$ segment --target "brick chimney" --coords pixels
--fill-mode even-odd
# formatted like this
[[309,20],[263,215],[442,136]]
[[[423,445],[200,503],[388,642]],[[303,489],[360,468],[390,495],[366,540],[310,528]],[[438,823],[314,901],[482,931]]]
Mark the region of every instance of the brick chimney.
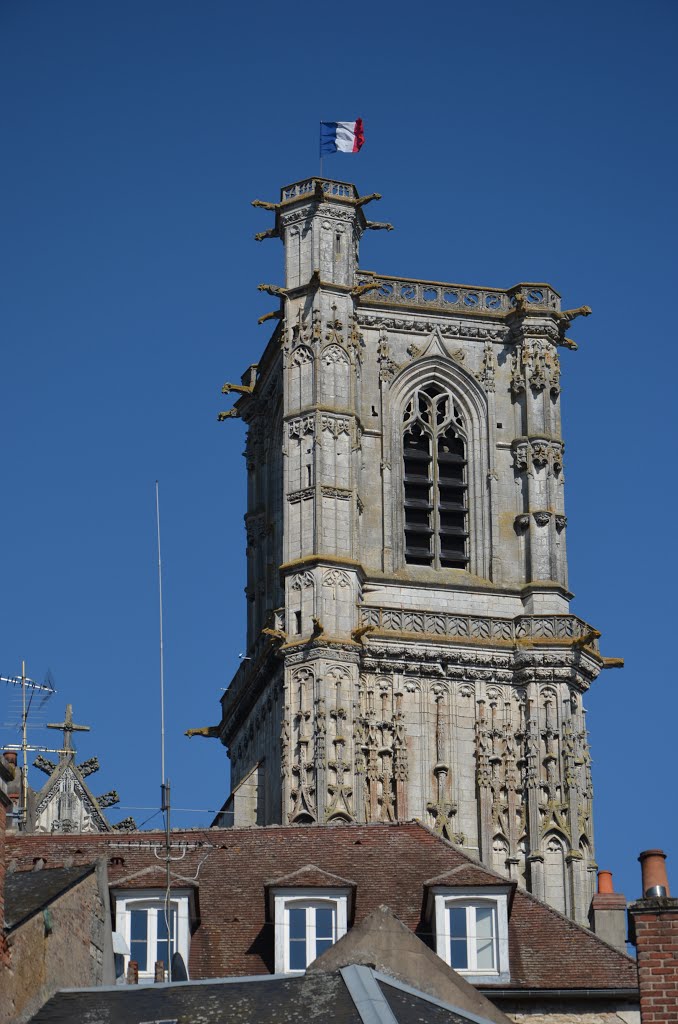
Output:
[[629,905],[629,937],[636,947],[637,954],[641,1015],[641,1024],[678,1024],[678,899],[671,897],[665,866],[666,855],[662,850],[646,850],[639,855],[642,871],[642,898]]
[[7,784],[13,780],[15,773],[15,766],[0,754],[0,967],[9,966],[9,951],[4,932],[5,915],[4,910],[4,898],[6,863],[6,842],[7,812],[12,808],[12,802],[7,793]]
[[591,929],[601,938],[621,951],[626,953],[626,901],[623,894],[615,893],[611,871],[600,870],[598,874],[598,885],[596,894],[592,898],[589,914],[589,921]]

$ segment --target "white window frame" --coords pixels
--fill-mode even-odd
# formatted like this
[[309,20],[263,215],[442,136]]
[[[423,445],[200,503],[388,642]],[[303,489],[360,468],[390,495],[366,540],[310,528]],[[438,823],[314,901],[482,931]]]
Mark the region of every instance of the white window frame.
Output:
[[[437,954],[451,967],[451,954],[448,910],[456,905],[467,908],[467,922],[471,916],[475,922],[475,915],[468,915],[468,908],[481,908],[490,907],[494,910],[495,930],[495,968],[491,970],[478,970],[475,964],[475,950],[470,941],[468,945],[469,957],[469,967],[465,969],[453,968],[472,983],[505,983],[510,981],[508,931],[508,888],[502,887],[455,888],[438,886],[429,891],[433,901],[434,919],[434,925]],[[474,938],[474,927],[469,928],[468,940]]]
[[[146,971],[139,970],[139,983],[155,982],[155,962],[157,958],[157,914],[164,914],[165,904],[165,891],[158,889],[116,891],[112,893],[115,916],[115,931],[123,937],[129,951],[131,948],[131,910],[151,910],[148,923],[148,933],[149,965]],[[193,893],[189,890],[172,889],[171,894],[171,907],[177,911],[177,931],[175,945],[176,952],[180,953],[188,971],[188,962],[190,943],[190,924],[195,915],[193,907]],[[126,974],[131,954],[125,954],[124,969]],[[165,970],[169,970],[169,964],[165,964]]]
[[[275,940],[275,973],[294,974],[303,974],[304,970],[294,970],[290,969],[289,944],[289,910],[294,907],[308,909],[325,906],[334,910],[334,944],[343,937],[347,932],[349,889],[292,888],[274,889],[271,893]],[[307,914],[306,934],[307,950],[307,967],[315,958],[315,922],[312,915]]]

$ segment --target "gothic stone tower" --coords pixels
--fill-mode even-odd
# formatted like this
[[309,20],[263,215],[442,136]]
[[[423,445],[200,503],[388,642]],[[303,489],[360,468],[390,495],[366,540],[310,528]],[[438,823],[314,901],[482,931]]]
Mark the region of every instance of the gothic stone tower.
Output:
[[358,270],[359,240],[370,224],[363,209],[370,200],[349,184],[313,178],[284,188],[278,204],[256,204],[275,212],[275,227],[259,237],[280,237],[285,251],[285,287],[259,286],[282,300],[276,326],[258,365],[248,368],[240,384],[223,388],[241,393],[233,410],[219,417],[240,416],[248,426],[246,454],[248,476],[247,547],[248,654],[224,696],[218,734],[231,756],[233,789],[229,803],[237,824],[363,822],[418,818],[570,916],[586,923],[595,874],[589,757],[582,697],[607,660],[599,655],[596,630],[569,613],[558,346],[576,347],[564,335],[570,321],[589,308],[561,312],[559,295],[547,284],[521,284],[507,290],[390,277]]

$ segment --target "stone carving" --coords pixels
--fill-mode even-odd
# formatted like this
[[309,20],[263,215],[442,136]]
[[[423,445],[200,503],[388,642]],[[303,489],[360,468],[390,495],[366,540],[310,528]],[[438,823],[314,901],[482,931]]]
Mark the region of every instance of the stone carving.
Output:
[[287,499],[290,503],[315,497],[315,492],[313,486],[308,488],[305,488],[291,492],[287,495]]
[[292,590],[300,590],[314,587],[314,579],[312,573],[308,571],[303,571],[303,572],[295,574],[292,578],[290,586]]
[[137,831],[137,825],[135,819],[131,816],[123,819],[112,827],[115,832],[128,833]]
[[295,366],[299,366],[313,362],[313,353],[310,348],[301,345],[295,349],[291,357],[290,365]]
[[567,516],[557,514],[555,517],[555,523],[557,532],[560,533],[566,528],[567,524]]
[[291,420],[288,424],[288,436],[291,438],[300,438],[306,435],[313,435],[315,432],[315,418],[312,414]]
[[377,360],[379,364],[379,380],[389,384],[399,369],[398,365],[392,358],[390,345],[386,329],[382,328],[379,339],[377,350]]
[[323,432],[328,432],[335,438],[343,434],[350,434],[351,428],[351,422],[348,418],[323,415],[321,418],[321,428]]
[[322,582],[323,586],[331,587],[336,586],[342,588],[351,587],[351,581],[349,576],[345,571],[337,569],[329,569],[324,572]]
[[486,392],[495,392],[495,381],[496,359],[492,343],[486,341],[480,370],[475,374],[476,378],[484,388]]
[[353,492],[349,489],[322,485],[321,490],[322,496],[336,498],[342,500],[350,500]]
[[538,470],[548,466],[556,476],[562,471],[564,445],[562,441],[540,437],[520,438],[512,441],[512,452],[514,469],[519,472],[528,471],[531,475],[534,467]]
[[551,517],[551,512],[544,510],[539,510],[532,513],[534,519],[538,526],[543,527],[548,525],[550,521]]

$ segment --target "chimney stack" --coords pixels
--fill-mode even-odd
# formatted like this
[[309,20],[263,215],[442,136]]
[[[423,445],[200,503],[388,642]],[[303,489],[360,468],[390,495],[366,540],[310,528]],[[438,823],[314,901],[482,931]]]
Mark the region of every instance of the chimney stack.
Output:
[[629,937],[636,947],[640,996],[641,1024],[678,1024],[678,899],[671,898],[665,866],[666,855],[662,850],[653,849],[642,852],[639,857],[642,868],[642,898],[629,905]]
[[589,912],[589,921],[591,929],[601,938],[622,952],[626,952],[626,901],[624,895],[615,893],[613,882],[612,872],[602,869],[598,874],[598,886],[597,893],[593,896]]
[[666,855],[663,851],[656,849],[643,851],[638,858],[641,864],[643,898],[662,897],[670,895],[665,863]]

